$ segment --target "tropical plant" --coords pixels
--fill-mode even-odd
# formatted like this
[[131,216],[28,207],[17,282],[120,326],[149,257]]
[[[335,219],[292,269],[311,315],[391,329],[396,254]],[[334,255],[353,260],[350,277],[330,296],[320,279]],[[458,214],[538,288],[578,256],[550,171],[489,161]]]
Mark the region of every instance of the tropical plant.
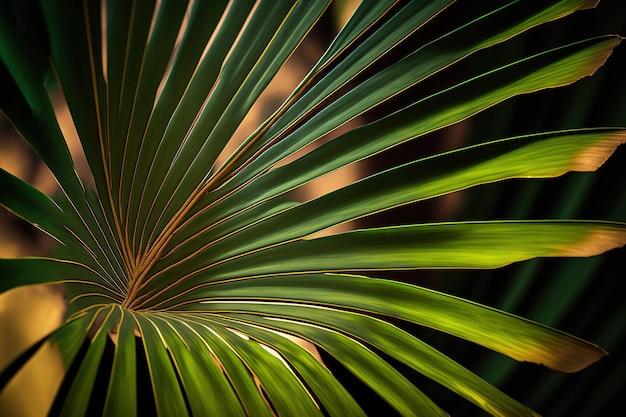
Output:
[[[626,138],[625,131],[611,128],[567,129],[494,140],[417,160],[379,172],[337,190],[301,203],[288,200],[289,191],[331,172],[463,120],[511,97],[569,84],[597,71],[621,40],[615,35],[572,40],[509,62],[484,61],[482,53],[523,32],[594,5],[589,0],[481,2],[470,5],[444,1],[363,1],[301,83],[276,111],[233,151],[224,151],[253,104],[329,6],[327,1],[95,1],[3,1],[0,15],[1,109],[56,177],[62,193],[51,198],[2,169],[0,204],[58,241],[53,257],[0,259],[0,292],[23,285],[65,283],[68,302],[67,321],[15,359],[0,375],[0,387],[5,385],[44,343],[54,343],[62,353],[68,370],[49,413],[56,415],[269,415],[366,415],[351,390],[327,368],[317,352],[331,358],[402,415],[447,415],[398,369],[400,365],[424,375],[494,415],[532,415],[536,414],[405,330],[403,322],[433,328],[519,360],[567,372],[577,371],[606,355],[600,347],[538,323],[430,289],[375,276],[380,269],[489,269],[536,257],[592,256],[626,243],[626,225],[617,222],[570,220],[509,220],[435,223],[369,228],[320,236],[315,233],[365,216],[483,184],[515,178],[552,178],[570,171],[595,171]],[[95,181],[93,190],[77,176],[49,99],[57,85],[68,105]],[[302,149],[397,95],[409,96],[411,102],[301,154]],[[474,70],[443,89],[440,83],[459,62]],[[448,17],[462,9],[462,23]]]

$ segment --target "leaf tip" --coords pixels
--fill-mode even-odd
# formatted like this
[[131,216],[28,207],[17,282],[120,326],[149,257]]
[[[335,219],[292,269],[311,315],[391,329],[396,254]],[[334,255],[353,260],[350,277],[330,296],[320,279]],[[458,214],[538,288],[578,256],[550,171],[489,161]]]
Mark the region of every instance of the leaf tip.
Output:
[[602,38],[607,39],[598,47],[600,48],[592,60],[587,63],[587,66],[584,67],[583,74],[580,78],[584,78],[588,76],[593,76],[599,68],[603,67],[606,62],[612,54],[614,49],[621,43],[624,37],[616,34],[602,36]]
[[569,257],[588,257],[598,255],[610,250],[622,247],[626,244],[626,226],[617,226],[602,227],[594,230],[585,238],[581,241],[563,248],[556,256]]
[[575,156],[571,162],[570,170],[585,172],[594,171],[604,164],[605,161],[614,153],[618,146],[626,142],[626,130],[608,135],[601,140],[595,143],[591,146],[584,149]]
[[554,359],[554,361],[547,366],[552,369],[567,373],[574,373],[582,370],[597,362],[604,357],[608,355],[608,352],[603,349],[599,346],[591,343],[586,342],[586,347],[575,352],[571,352],[566,355],[562,355]]

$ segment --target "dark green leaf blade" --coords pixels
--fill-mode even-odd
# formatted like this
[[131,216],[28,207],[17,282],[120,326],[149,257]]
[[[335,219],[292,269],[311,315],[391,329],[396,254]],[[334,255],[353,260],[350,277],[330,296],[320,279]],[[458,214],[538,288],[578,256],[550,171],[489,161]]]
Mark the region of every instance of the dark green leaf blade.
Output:
[[8,118],[16,129],[48,166],[63,190],[75,196],[82,188],[75,171],[71,157],[58,125],[50,99],[52,89],[49,82],[51,71],[49,60],[49,46],[41,9],[37,2],[26,2],[8,1],[2,3],[0,14],[0,82],[2,86],[0,97],[0,109]]
[[[597,169],[626,137],[623,130],[600,130],[596,132],[560,132],[526,136],[485,143],[417,161],[379,173],[291,209],[242,223],[237,218],[251,214],[250,208],[259,202],[273,197],[301,183],[303,177],[311,178],[319,162],[318,155],[327,160],[336,154],[316,151],[294,162],[270,172],[254,181],[205,212],[199,214],[183,228],[184,233],[192,236],[177,251],[169,262],[179,260],[236,229],[251,247],[257,242],[267,245],[309,235],[327,227],[391,208],[461,190],[478,185],[515,178],[541,178],[558,176],[570,171],[591,171]],[[219,226],[214,225],[220,215],[230,216],[238,210],[243,212]],[[245,231],[243,227],[259,220],[264,220]],[[211,224],[211,230],[205,230],[207,224]],[[229,211],[220,213],[227,206]],[[180,241],[175,239],[173,245]]]
[[[209,13],[225,13],[223,23],[216,29],[214,41],[209,45],[204,55],[201,48],[197,53],[197,58],[201,58],[194,70],[186,74],[192,78],[182,83],[166,82],[163,100],[159,99],[146,133],[147,140],[140,156],[146,162],[139,165],[135,174],[137,179],[133,193],[141,206],[137,212],[137,220],[135,224],[129,223],[129,228],[133,228],[135,239],[133,246],[138,245],[140,251],[144,249],[153,229],[145,225],[145,219],[153,210],[156,196],[171,166],[187,136],[187,132],[191,129],[199,112],[203,109],[205,103],[219,77],[224,62],[232,45],[246,21],[250,11],[254,6],[254,1],[247,0],[238,2],[237,7],[231,7],[224,10],[224,5],[220,3],[197,3],[200,8],[209,8]],[[119,150],[119,161],[123,158],[123,145]],[[193,20],[202,25],[209,25],[209,22]],[[205,42],[209,42],[211,33],[206,33]],[[173,92],[166,90],[173,83]],[[218,24],[216,20],[211,20],[212,24]],[[206,17],[206,12],[199,15]],[[195,27],[188,26],[189,31]],[[168,96],[172,101],[167,101]]]
[[67,238],[67,232],[63,227],[65,222],[62,217],[63,213],[53,200],[35,188],[4,170],[0,167],[0,206],[3,206],[12,212],[45,232],[57,240],[63,243]]
[[[284,62],[293,52],[328,5],[328,1],[318,1],[311,4],[267,1],[258,3],[241,35],[221,71],[230,76],[220,78],[182,146],[179,156],[169,168],[164,182],[159,185],[158,195],[155,202],[149,198],[142,198],[140,203],[151,202],[154,208],[147,220],[141,222],[150,231],[156,223],[157,230],[161,230],[181,206],[188,201],[207,174],[211,166],[258,97],[272,79]],[[273,15],[272,22],[266,19],[267,15]]]
[[[139,153],[138,160],[143,161],[149,160],[156,161],[171,158],[176,149],[176,142],[180,141],[181,137],[172,137],[167,141],[162,139],[171,122],[173,131],[184,129],[175,127],[174,116],[179,106],[184,107],[183,115],[189,117],[194,113],[183,101],[187,102],[190,96],[196,96],[195,101],[201,102],[202,95],[208,94],[213,82],[211,72],[217,74],[216,63],[220,61],[210,52],[221,45],[220,32],[216,33],[216,46],[208,51],[206,60],[200,66],[200,59],[228,4],[227,0],[218,1],[196,1],[191,6],[185,31],[172,59],[172,65],[165,77],[162,88],[156,99]],[[132,195],[143,194],[149,183],[148,176],[154,175],[154,162],[150,163],[138,163],[133,169]],[[130,215],[136,215],[140,200],[130,198],[131,208],[127,210]],[[239,2],[235,11],[244,17],[247,5]],[[225,29],[235,25],[226,16],[224,25]],[[213,70],[205,77],[207,67]],[[164,149],[170,149],[170,151],[163,156]],[[156,169],[158,175],[165,176]]]
[[41,88],[35,94],[40,104],[30,103],[6,67],[4,62],[0,62],[0,83],[2,87],[2,94],[0,94],[0,112],[9,119],[16,130],[28,143],[50,169],[64,191],[70,195],[76,196],[83,188],[74,169],[74,164],[55,117],[47,92],[44,86],[43,76],[31,81]]
[[79,3],[66,1],[62,4],[40,1],[49,36],[52,65],[70,110],[73,120],[98,189],[102,195],[107,195],[109,182],[108,173],[105,167],[106,154],[103,150],[107,113],[105,98],[100,31],[100,5],[93,2],[83,2]]
[[[464,82],[417,101],[401,112],[385,118],[383,125],[373,124],[377,128],[393,129],[393,136],[385,139],[395,144],[455,123],[513,96],[569,84],[585,76],[591,75],[598,67],[602,65],[613,49],[620,42],[620,38],[608,36],[586,40],[554,49],[476,76]],[[367,80],[313,116],[286,138],[267,149],[238,173],[232,185],[240,185],[347,121],[374,105],[389,98],[389,83],[402,83],[405,78],[414,76],[415,68],[428,59],[429,55],[414,62],[406,59]],[[361,127],[357,140],[361,145],[365,133]],[[416,80],[400,87],[400,91],[413,84]],[[375,141],[366,146],[381,146]],[[435,42],[432,47],[438,52],[438,46]],[[386,148],[378,148],[373,154]],[[384,125],[393,121],[393,125]]]
[[[137,206],[133,206],[131,201],[133,195],[138,195],[137,191],[133,192],[133,188],[143,184],[144,178],[137,178],[138,165],[147,165],[138,158],[145,142],[154,140],[146,135],[148,124],[153,115],[153,107],[159,87],[175,48],[175,44],[189,2],[178,0],[161,1],[156,10],[153,24],[150,30],[146,45],[137,45],[139,51],[130,50],[127,54],[142,56],[141,64],[138,75],[136,86],[130,84],[135,89],[127,92],[122,92],[122,107],[126,94],[133,99],[130,112],[131,116],[126,129],[122,129],[118,134],[125,136],[122,161],[114,161],[115,166],[121,166],[121,183],[119,188],[120,208],[121,217],[128,218],[127,222],[132,225],[135,215]],[[125,115],[123,107],[120,113]],[[141,51],[145,46],[145,52]],[[151,161],[154,155],[150,155]]]
[[[488,7],[481,16],[426,45],[422,46],[404,60],[375,76],[367,87],[363,88],[366,96],[380,89],[381,101],[406,88],[425,79],[461,59],[479,50],[496,44],[537,25],[562,17],[582,8],[590,7],[589,1],[577,0],[555,3],[545,2],[529,4],[513,1],[492,10]],[[288,109],[278,122],[269,128],[263,139],[246,150],[242,162],[246,160],[275,139],[279,132],[291,125],[373,62],[396,46],[400,40],[447,6],[446,2],[413,2],[408,4],[382,25],[378,30],[357,46],[334,68],[330,71],[296,103]],[[339,34],[336,40],[305,81],[309,82],[331,60],[336,58],[337,49],[353,42],[354,28],[366,29],[362,24],[371,21],[366,16],[363,22],[350,20]],[[363,3],[356,11],[354,17],[368,14],[374,7]],[[362,97],[353,103],[362,110],[377,104],[375,99],[368,104]],[[316,125],[323,126],[328,120],[321,118]],[[331,131],[336,127],[329,124],[326,130]],[[379,2],[376,7],[385,7],[385,3]],[[373,80],[380,76],[383,80],[379,82]],[[352,116],[358,115],[359,109]],[[409,27],[402,29],[408,23]]]
[[[369,67],[400,44],[402,40],[421,27],[453,2],[449,0],[438,0],[429,2],[409,2],[372,33],[368,33],[376,23],[397,6],[394,2],[379,1],[375,2],[361,2],[350,19],[342,29],[324,55],[285,102],[252,136],[248,138],[219,170],[232,171],[245,163],[248,159],[271,141],[277,131],[296,121],[329,97],[354,77]],[[340,61],[333,69],[326,69],[335,61]],[[365,38],[362,42],[355,44],[359,38]]]
[[31,258],[0,259],[0,270],[2,270],[2,277],[0,280],[0,293],[19,286],[41,284],[48,284],[69,282],[73,282],[90,285],[103,289],[109,293],[115,292],[105,280],[98,276],[95,272],[78,263],[51,258],[36,258]]

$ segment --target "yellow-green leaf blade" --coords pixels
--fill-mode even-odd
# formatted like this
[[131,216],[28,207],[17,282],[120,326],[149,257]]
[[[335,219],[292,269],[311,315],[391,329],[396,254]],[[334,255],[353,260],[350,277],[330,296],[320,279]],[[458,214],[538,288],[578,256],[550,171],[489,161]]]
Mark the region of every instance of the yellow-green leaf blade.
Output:
[[[196,301],[207,300],[206,303],[195,303],[177,308],[194,311],[201,310],[233,310],[229,300],[255,301],[266,300],[279,302],[311,304],[359,311],[369,314],[379,314],[415,323],[442,331],[470,341],[519,360],[543,364],[553,369],[569,372],[577,371],[600,359],[606,353],[596,345],[543,325],[463,299],[413,285],[386,280],[348,275],[315,274],[311,275],[295,275],[248,279],[210,285],[196,291]],[[222,305],[224,299],[227,303]]]
[[541,257],[593,256],[624,245],[626,241],[626,224],[613,222],[591,221],[510,221],[441,223],[423,224],[359,230],[307,240],[299,240],[237,257],[197,273],[190,281],[198,283],[243,277],[290,273],[390,269],[441,269],[496,268],[515,262]]

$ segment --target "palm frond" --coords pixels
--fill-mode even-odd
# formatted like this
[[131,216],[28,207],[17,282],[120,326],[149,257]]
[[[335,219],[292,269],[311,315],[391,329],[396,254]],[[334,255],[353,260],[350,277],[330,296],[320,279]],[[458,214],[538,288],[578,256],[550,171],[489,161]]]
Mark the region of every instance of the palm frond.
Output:
[[[402,368],[423,375],[493,415],[537,415],[407,329],[413,325],[434,329],[521,361],[537,363],[558,371],[575,372],[599,360],[607,352],[591,342],[500,310],[415,285],[377,278],[378,271],[428,269],[491,269],[534,258],[594,256],[626,244],[626,223],[594,220],[505,220],[407,224],[334,232],[329,228],[402,206],[491,183],[524,178],[552,178],[574,171],[595,172],[626,138],[624,129],[563,126],[540,133],[530,132],[501,139],[483,138],[480,143],[395,166],[308,201],[290,201],[290,192],[344,166],[354,164],[467,119],[512,98],[568,85],[597,72],[621,41],[618,35],[589,36],[546,45],[524,56],[484,60],[494,48],[507,46],[523,33],[594,5],[593,0],[538,1],[472,5],[451,1],[363,1],[295,89],[245,140],[235,139],[241,125],[279,71],[333,7],[328,1],[70,1],[32,2],[9,1],[0,8],[0,73],[3,89],[0,108],[55,176],[62,192],[51,198],[5,170],[0,170],[0,204],[59,242],[52,256],[0,260],[0,292],[24,285],[64,283],[68,302],[67,321],[14,359],[0,375],[1,388],[48,342],[58,346],[65,360],[66,375],[50,408],[50,415],[332,415],[366,415],[372,412],[324,360],[333,360],[400,415],[446,415],[446,404],[437,404]],[[94,190],[79,180],[50,102],[57,88],[67,103],[95,182]],[[369,122],[345,131],[346,124],[365,115]],[[25,23],[30,19],[39,26],[28,36]]]

